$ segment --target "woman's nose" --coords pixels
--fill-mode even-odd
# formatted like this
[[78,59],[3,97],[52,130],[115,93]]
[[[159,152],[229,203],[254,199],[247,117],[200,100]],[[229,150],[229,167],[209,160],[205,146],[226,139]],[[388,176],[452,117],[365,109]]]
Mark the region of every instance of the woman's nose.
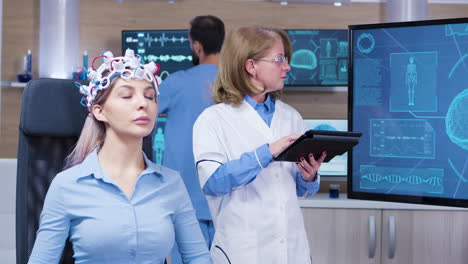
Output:
[[148,104],[147,100],[144,95],[139,95],[138,97],[137,95],[137,100],[138,108],[146,108]]

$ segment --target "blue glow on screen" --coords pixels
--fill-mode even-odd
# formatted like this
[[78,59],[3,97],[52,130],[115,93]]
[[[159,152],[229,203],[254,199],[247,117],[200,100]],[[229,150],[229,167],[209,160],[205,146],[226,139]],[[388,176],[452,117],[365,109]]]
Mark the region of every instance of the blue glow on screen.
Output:
[[162,165],[162,161],[164,156],[165,144],[165,125],[167,120],[167,116],[159,116],[157,119],[157,123],[155,128],[153,132],[153,140],[152,144],[153,154],[153,160],[156,164],[161,165]]
[[352,163],[353,191],[362,192],[461,199],[468,199],[468,23],[375,28],[352,30],[352,45],[353,75],[352,130],[364,133],[359,143],[353,150]]
[[293,53],[289,61],[291,68],[286,77],[285,85],[294,86],[347,86],[348,82],[348,30],[308,30],[302,29],[300,30],[286,30],[292,44],[293,49]]
[[180,70],[185,70],[193,66],[192,61],[191,50],[188,38],[188,30],[124,30],[122,33],[122,45],[123,55],[127,48],[133,49],[137,54],[141,55],[143,62],[153,61],[161,65],[161,70],[158,74],[163,80],[168,76],[173,73]]

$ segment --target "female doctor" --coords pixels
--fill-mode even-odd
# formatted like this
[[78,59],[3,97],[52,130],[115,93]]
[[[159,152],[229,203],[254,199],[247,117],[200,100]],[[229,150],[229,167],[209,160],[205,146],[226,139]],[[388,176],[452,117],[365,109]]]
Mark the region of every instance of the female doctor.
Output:
[[278,99],[290,66],[287,59],[291,56],[291,44],[285,32],[277,29],[258,26],[240,27],[233,31],[226,41],[220,54],[219,69],[213,92],[214,100],[217,104],[206,109],[199,117],[194,125],[193,144],[194,155],[202,189],[206,196],[214,222],[216,231],[211,249],[211,255],[214,263],[240,263],[299,264],[310,263],[310,252],[297,196],[312,196],[319,188],[319,177],[317,172],[327,153],[325,153],[316,161],[312,155],[301,158],[301,163],[273,162],[273,158],[300,136],[306,129],[303,119],[295,109]]

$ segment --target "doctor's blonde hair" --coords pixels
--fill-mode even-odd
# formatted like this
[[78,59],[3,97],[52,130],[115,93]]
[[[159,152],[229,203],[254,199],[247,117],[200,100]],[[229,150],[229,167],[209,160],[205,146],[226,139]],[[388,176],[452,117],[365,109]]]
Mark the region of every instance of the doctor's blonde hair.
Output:
[[[248,59],[257,60],[265,56],[278,38],[282,40],[284,47],[285,57],[291,58],[292,49],[290,39],[283,30],[260,26],[250,26],[246,27],[241,27],[233,30],[226,40],[222,48],[219,59],[219,67],[217,77],[213,89],[213,98],[215,103],[224,103],[239,106],[248,92],[259,94],[264,91],[255,88],[251,83],[249,78],[249,74],[245,68],[245,63]],[[269,93],[276,99],[281,95],[281,90]]]

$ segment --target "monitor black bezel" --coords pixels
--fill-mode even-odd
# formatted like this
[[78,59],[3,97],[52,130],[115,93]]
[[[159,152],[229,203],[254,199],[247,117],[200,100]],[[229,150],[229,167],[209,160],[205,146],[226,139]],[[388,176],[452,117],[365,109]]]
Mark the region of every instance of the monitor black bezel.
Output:
[[[355,30],[388,28],[409,27],[435,25],[453,24],[468,23],[468,17],[464,17],[462,18],[439,19],[431,20],[412,21],[406,22],[398,22],[374,24],[350,25],[348,27],[348,38],[349,42],[348,49],[348,63],[349,61],[348,70],[348,127],[349,131],[353,131],[353,112],[354,92],[353,94],[354,84],[353,74],[354,72],[352,51],[354,47],[353,32]],[[353,190],[352,159],[353,155],[351,150],[348,156],[348,165],[347,194],[348,198],[353,199],[370,200],[392,202],[408,203],[434,205],[460,207],[468,207],[468,199],[453,199],[438,197],[401,195],[366,192]]]
[[[348,84],[346,85],[332,85],[334,84],[328,85],[324,85],[318,84],[314,85],[302,84],[285,84],[284,87],[285,90],[299,90],[303,91],[305,90],[310,90],[305,87],[309,87],[313,89],[309,89],[314,91],[313,87],[348,87],[349,83],[349,78],[348,80]],[[288,38],[289,36],[288,31],[341,31],[345,32],[349,30],[345,29],[310,29],[312,28],[304,29],[305,28],[299,29],[288,28],[286,29],[282,29],[288,34]],[[349,47],[349,38],[348,40],[348,49]],[[296,86],[299,89],[295,89]],[[348,64],[349,62],[349,57],[348,58]],[[348,55],[349,56],[349,52]]]

